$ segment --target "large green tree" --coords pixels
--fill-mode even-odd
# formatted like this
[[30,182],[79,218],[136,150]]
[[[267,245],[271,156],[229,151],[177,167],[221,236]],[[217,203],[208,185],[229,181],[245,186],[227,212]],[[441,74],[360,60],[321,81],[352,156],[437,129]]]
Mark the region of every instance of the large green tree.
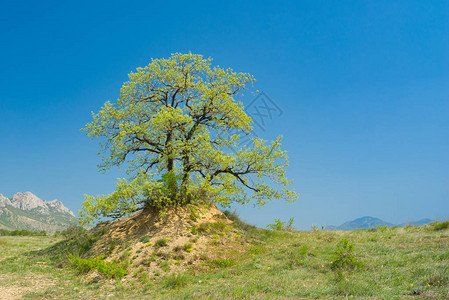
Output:
[[[128,179],[119,179],[113,194],[94,197],[87,196],[80,213],[83,220],[89,222],[102,217],[121,217],[147,207],[160,208],[206,201],[228,205],[232,202],[248,203],[252,198],[257,205],[264,205],[268,200],[282,198],[289,202],[294,201],[298,195],[286,187],[291,183],[285,176],[285,168],[288,164],[286,152],[280,149],[281,137],[269,143],[256,137],[249,147],[239,147],[240,136],[252,133],[251,118],[245,113],[242,103],[235,100],[241,91],[255,80],[250,74],[240,73],[218,67],[211,67],[211,59],[204,59],[201,55],[190,54],[173,54],[169,59],[153,59],[149,65],[129,74],[129,80],[123,84],[119,98],[115,103],[107,102],[97,114],[93,114],[93,121],[82,129],[90,137],[99,139],[103,159],[98,168],[103,171],[115,166],[127,165]],[[240,134],[222,134],[225,132],[240,132]]]

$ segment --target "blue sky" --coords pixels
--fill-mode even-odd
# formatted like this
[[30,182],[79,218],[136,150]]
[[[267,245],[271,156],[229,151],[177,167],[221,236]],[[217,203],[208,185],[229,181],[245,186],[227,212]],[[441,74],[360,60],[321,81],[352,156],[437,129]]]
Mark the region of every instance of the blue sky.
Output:
[[253,2],[229,1],[225,3],[195,2],[106,1],[93,3],[89,1],[1,1],[0,9],[0,193],[10,197],[17,191],[30,191],[47,200],[58,198],[74,211],[80,209],[84,194],[96,195],[112,192],[115,178],[123,175],[117,170],[104,174],[96,172],[98,144],[79,131],[91,118],[90,111],[97,111],[105,101],[116,99],[128,73],[155,58],[167,57],[174,52],[190,52],[212,57],[217,65],[253,74],[257,80],[255,88],[267,94],[284,112],[266,122],[266,130],[258,135],[271,140],[281,133],[290,158],[289,177],[295,180],[294,187],[300,196],[296,203],[288,205],[281,201],[273,202],[261,209],[237,206],[242,218],[261,227],[277,218],[285,220],[294,217],[297,228],[307,229],[312,225],[340,224],[348,220],[367,215],[398,223],[427,217],[440,219],[449,217],[449,1],[329,1]]

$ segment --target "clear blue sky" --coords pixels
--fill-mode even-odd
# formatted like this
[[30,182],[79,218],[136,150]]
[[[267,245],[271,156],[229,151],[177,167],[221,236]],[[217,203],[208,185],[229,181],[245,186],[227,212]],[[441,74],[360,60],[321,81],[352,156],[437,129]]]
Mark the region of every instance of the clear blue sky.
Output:
[[0,8],[0,192],[10,197],[17,191],[30,191],[47,200],[58,198],[74,211],[80,209],[84,193],[93,195],[112,192],[119,171],[103,174],[96,171],[98,144],[79,131],[91,118],[90,111],[97,111],[105,101],[116,99],[128,73],[155,58],[167,57],[174,52],[192,52],[212,57],[217,65],[252,74],[257,78],[255,88],[265,92],[283,111],[282,115],[267,121],[267,131],[259,135],[269,140],[282,133],[290,158],[289,177],[295,180],[294,187],[301,197],[295,204],[287,205],[283,202],[274,202],[260,210],[249,207],[237,207],[243,219],[262,227],[276,219],[295,218],[297,227],[307,229],[312,225],[338,224],[361,216],[370,215],[395,223],[425,218],[448,218],[449,212],[449,1],[328,1],[254,2],[228,1],[220,3],[185,1],[103,1],[1,1]]

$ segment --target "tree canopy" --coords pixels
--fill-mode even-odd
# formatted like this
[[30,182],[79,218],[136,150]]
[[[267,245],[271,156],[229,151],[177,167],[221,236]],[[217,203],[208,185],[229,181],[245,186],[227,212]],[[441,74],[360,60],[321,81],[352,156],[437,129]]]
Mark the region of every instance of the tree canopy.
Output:
[[[241,135],[249,135],[253,129],[251,119],[245,112],[242,103],[236,100],[240,92],[255,81],[252,75],[218,67],[211,67],[212,59],[206,59],[201,55],[176,53],[167,59],[152,59],[150,64],[129,74],[129,80],[123,84],[118,100],[114,103],[107,101],[97,114],[93,113],[93,120],[82,129],[90,138],[100,138],[100,153],[103,157],[98,169],[105,171],[114,166],[127,166],[128,179],[119,179],[114,192],[109,195],[87,196],[80,214],[85,223],[103,217],[121,217],[147,207],[159,208],[207,201],[227,205],[233,202],[246,203],[253,199],[257,205],[264,205],[271,199],[284,198],[288,203],[298,198],[295,192],[286,188],[291,182],[285,176],[285,168],[288,164],[286,152],[281,150],[281,136],[270,142],[255,137],[250,146],[238,146]],[[240,134],[222,134],[225,132],[240,132]]]

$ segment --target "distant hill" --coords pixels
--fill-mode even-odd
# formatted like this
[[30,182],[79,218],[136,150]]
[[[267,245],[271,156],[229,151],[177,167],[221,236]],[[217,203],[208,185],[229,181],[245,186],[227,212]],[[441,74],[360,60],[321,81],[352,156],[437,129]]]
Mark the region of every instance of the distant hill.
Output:
[[343,230],[360,229],[364,229],[375,228],[376,225],[381,226],[388,226],[390,227],[395,226],[416,225],[423,225],[431,223],[434,220],[428,219],[424,219],[417,221],[400,224],[393,224],[377,218],[369,216],[366,216],[350,221],[344,223],[339,226],[327,226],[326,229],[331,230]]
[[426,219],[420,219],[422,220],[408,222],[400,224],[399,226],[414,225],[425,225],[433,222],[435,221],[428,218],[424,218]]
[[12,198],[8,198],[0,194],[0,229],[13,230],[20,230],[25,229],[35,231],[40,231],[44,230],[50,233],[63,230],[73,225],[77,225],[80,223],[71,210],[64,206],[62,202],[58,200],[46,201],[39,198],[30,192],[20,192],[15,194]]

